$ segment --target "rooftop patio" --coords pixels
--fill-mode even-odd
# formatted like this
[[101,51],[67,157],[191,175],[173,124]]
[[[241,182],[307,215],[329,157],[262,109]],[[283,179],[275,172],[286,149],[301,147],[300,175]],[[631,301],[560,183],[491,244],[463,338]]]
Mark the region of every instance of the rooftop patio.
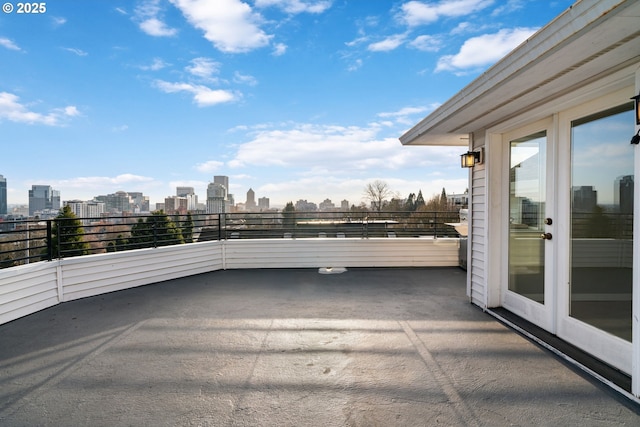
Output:
[[639,407],[513,331],[468,302],[465,292],[465,271],[450,268],[355,268],[340,274],[319,274],[318,269],[225,270],[197,275],[63,303],[0,326],[0,424],[4,426],[40,425],[91,426],[144,425],[163,426],[186,425],[296,425],[340,426],[349,425],[541,425],[586,426],[639,425]]

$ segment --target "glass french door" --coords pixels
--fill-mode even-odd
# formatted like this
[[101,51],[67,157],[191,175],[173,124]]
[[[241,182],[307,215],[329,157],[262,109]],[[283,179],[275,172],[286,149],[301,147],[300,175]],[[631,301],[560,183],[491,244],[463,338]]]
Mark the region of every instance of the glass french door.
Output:
[[568,256],[565,274],[559,282],[563,286],[560,290],[563,300],[559,307],[558,335],[626,373],[631,373],[632,306],[634,187],[634,146],[629,144],[629,135],[633,135],[635,118],[632,103],[626,102],[619,106],[589,113],[573,112],[566,120],[567,134],[570,138],[570,153],[567,159],[568,189],[568,243],[564,251]]
[[553,331],[552,294],[550,290],[551,274],[554,261],[551,255],[553,249],[551,245],[553,237],[552,198],[552,162],[550,156],[551,138],[546,126],[534,131],[525,131],[520,135],[516,134],[504,135],[508,149],[508,222],[506,260],[506,279],[502,294],[502,302],[504,307],[545,329]]

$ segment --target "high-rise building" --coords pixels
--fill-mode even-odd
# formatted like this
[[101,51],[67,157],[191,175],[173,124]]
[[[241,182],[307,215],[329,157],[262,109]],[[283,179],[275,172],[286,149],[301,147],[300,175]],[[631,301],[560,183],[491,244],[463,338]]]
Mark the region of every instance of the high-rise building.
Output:
[[573,210],[579,212],[592,212],[594,208],[597,204],[597,192],[593,186],[576,186],[572,188]]
[[226,199],[227,191],[223,184],[213,182],[209,184],[207,188],[207,196],[206,213],[224,213],[226,206]]
[[[119,191],[113,194],[102,195],[95,197],[96,200],[105,203],[105,208],[107,212],[115,213],[128,212],[133,212],[136,205],[133,198],[126,192],[122,191]],[[148,198],[147,201],[148,204]]]
[[345,199],[341,201],[341,210],[344,211],[349,211],[350,207],[349,201]]
[[270,199],[266,197],[263,197],[258,199],[258,207],[261,211],[266,210],[268,210],[270,205]]
[[52,189],[50,185],[32,185],[32,189],[29,192],[29,215],[31,216],[38,212],[46,210],[60,210],[60,192]]
[[257,207],[255,200],[255,192],[250,188],[247,192],[245,207],[246,211],[255,211]]
[[131,199],[131,211],[138,213],[141,212],[149,212],[150,208],[149,196],[144,196],[142,192],[128,192],[128,194]]
[[191,211],[195,211],[197,209],[198,201],[197,195],[195,193],[194,187],[189,187],[181,186],[176,188],[176,197],[183,197],[187,199],[187,210]]
[[634,190],[634,175],[626,175],[616,178],[614,185],[614,202],[615,206],[619,211],[619,213],[626,214],[633,214],[634,198],[633,199]]
[[322,211],[330,211],[335,209],[335,204],[329,199],[325,199],[324,201],[319,204],[319,209]]
[[179,214],[183,215],[187,213],[188,209],[188,201],[187,197],[170,196],[170,197],[165,198],[165,204],[164,202],[165,207],[164,211],[168,214]]
[[100,218],[105,211],[105,204],[94,200],[92,201],[88,201],[72,200],[70,201],[64,201],[63,205],[68,206],[75,215],[79,218],[83,218],[82,223],[86,225],[90,224],[92,218]]
[[4,215],[8,214],[7,193],[7,183],[6,178],[4,178],[0,173],[0,215]]
[[227,192],[228,195],[229,191],[229,180],[228,176],[214,176],[214,183],[219,184],[224,186]]

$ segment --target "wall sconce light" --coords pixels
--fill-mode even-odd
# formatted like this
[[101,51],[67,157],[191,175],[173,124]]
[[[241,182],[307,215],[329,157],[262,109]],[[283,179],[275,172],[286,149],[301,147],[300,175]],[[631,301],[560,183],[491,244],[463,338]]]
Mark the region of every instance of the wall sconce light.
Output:
[[[640,93],[636,96],[629,98],[635,101],[635,113],[636,125],[640,125]],[[630,143],[634,145],[636,145],[640,144],[640,130],[638,130],[638,132],[632,138]]]
[[635,111],[636,125],[640,125],[640,93],[636,96],[629,98],[635,101]]
[[461,155],[461,168],[470,168],[478,164],[483,163],[483,148],[479,151],[469,151]]

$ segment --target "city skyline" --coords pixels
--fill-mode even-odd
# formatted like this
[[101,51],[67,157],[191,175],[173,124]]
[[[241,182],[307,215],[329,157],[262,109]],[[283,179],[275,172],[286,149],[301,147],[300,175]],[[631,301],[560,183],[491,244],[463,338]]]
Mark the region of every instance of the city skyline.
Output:
[[0,63],[11,65],[0,68],[0,127],[3,145],[0,172],[7,180],[8,204],[27,204],[31,185],[51,185],[65,200],[82,199],[121,191],[146,193],[154,205],[173,193],[178,186],[194,187],[197,194],[205,195],[210,175],[224,174],[231,178],[230,194],[243,194],[250,188],[276,206],[300,199],[320,201],[329,198],[360,204],[366,184],[381,179],[402,197],[421,189],[426,199],[444,189],[459,194],[468,187],[468,172],[459,167],[459,157],[466,147],[402,147],[397,137],[574,2],[559,0],[542,7],[528,0],[470,0],[353,2],[334,0],[221,0],[213,5],[200,0],[142,0],[122,5],[104,0],[85,2],[59,0],[47,4],[46,14],[34,15],[3,14],[0,18]]

